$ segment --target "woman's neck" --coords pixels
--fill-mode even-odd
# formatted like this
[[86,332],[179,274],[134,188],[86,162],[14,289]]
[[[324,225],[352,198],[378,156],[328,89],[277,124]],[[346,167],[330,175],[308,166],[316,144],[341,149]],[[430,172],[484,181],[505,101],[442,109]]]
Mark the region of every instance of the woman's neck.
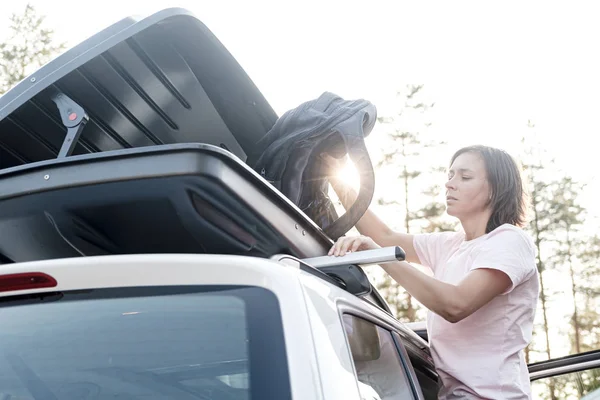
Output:
[[487,224],[489,220],[490,215],[486,212],[485,215],[479,215],[473,218],[465,219],[461,219],[461,224],[465,233],[465,240],[469,241],[477,238],[486,234]]

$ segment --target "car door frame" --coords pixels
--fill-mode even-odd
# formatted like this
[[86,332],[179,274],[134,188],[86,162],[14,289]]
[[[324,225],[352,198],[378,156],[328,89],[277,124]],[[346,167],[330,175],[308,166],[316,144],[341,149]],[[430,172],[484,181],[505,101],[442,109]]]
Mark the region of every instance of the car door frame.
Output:
[[600,349],[592,351],[586,352],[553,359],[534,363],[528,365],[530,380],[532,382],[542,379],[555,377],[559,376],[588,370],[598,368],[600,368]]

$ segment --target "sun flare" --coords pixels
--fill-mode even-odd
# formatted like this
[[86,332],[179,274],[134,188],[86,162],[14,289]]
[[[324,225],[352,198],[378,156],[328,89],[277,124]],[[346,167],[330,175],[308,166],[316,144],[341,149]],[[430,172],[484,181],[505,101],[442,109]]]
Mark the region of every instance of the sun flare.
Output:
[[336,176],[346,184],[354,187],[359,185],[360,181],[359,175],[358,171],[352,162],[349,159],[342,168],[338,172]]

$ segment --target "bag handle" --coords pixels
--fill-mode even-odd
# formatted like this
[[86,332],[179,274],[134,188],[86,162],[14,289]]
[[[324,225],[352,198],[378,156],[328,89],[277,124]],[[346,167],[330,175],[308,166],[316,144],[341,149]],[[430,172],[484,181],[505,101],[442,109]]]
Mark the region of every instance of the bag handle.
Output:
[[367,149],[364,140],[364,131],[370,132],[375,122],[376,118],[369,118],[370,113],[365,112],[364,116],[358,127],[352,125],[353,118],[337,126],[339,131],[352,133],[349,135],[341,135],[345,138],[346,150],[347,153],[359,172],[360,185],[360,189],[356,199],[350,208],[339,218],[323,230],[334,241],[346,233],[356,225],[368,209],[373,198],[375,186],[375,176],[373,166]]

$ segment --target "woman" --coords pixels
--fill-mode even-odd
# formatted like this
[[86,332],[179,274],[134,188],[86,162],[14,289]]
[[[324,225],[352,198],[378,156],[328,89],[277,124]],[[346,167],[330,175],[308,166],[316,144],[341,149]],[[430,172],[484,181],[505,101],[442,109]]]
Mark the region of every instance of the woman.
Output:
[[[539,289],[533,241],[521,228],[525,222],[526,200],[519,169],[514,160],[504,151],[484,146],[472,146],[461,149],[452,157],[446,189],[447,213],[459,219],[462,226],[462,231],[411,235],[393,231],[369,210],[356,226],[362,236],[340,238],[330,250],[329,255],[341,256],[350,251],[357,251],[397,245],[405,250],[407,262],[397,262],[380,265],[386,272],[429,310],[427,325],[432,354],[443,386],[439,395],[439,399],[527,399],[531,397],[528,371],[524,356],[524,350],[531,340]],[[356,194],[334,181],[334,187],[345,207],[351,206]],[[409,261],[431,268],[433,277],[413,268]]]

